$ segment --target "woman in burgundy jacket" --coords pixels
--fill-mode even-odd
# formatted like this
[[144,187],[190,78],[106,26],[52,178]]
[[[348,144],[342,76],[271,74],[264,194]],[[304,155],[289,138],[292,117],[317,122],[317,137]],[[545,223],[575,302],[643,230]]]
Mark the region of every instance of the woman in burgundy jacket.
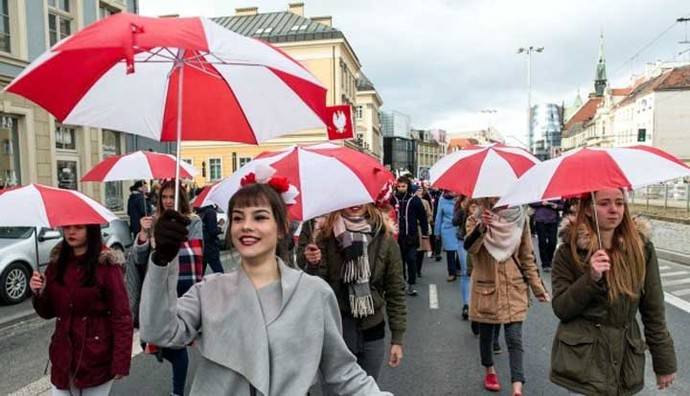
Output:
[[124,259],[121,253],[109,250],[103,244],[99,225],[77,225],[63,227],[64,239],[51,253],[51,259],[45,274],[34,272],[30,285],[34,294],[33,305],[38,315],[45,319],[56,318],[55,329],[49,349],[51,368],[52,395],[88,394],[93,395],[108,395],[113,381],[128,375],[130,366],[133,328],[124,279]]

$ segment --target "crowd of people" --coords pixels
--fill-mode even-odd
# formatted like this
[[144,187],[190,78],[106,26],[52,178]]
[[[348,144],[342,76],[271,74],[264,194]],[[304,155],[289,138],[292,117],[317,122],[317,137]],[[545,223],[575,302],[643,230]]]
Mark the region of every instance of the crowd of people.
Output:
[[[133,184],[127,207],[134,244],[126,258],[104,247],[98,225],[64,227],[64,240],[54,251],[45,274],[35,272],[31,280],[34,307],[42,318],[58,318],[49,351],[53,395],[108,395],[114,381],[129,374],[133,330],[138,327],[143,350],[172,366],[171,395],[183,395],[189,362],[187,347],[197,347],[201,356],[191,388],[191,395],[305,395],[317,383],[327,395],[385,395],[376,382],[385,363],[394,368],[402,364],[408,318],[407,299],[417,298],[416,280],[424,275],[424,259],[446,260],[448,283],[459,282],[458,309],[478,337],[477,362],[486,369],[482,385],[491,392],[502,388],[494,361],[500,349],[499,335],[502,327],[508,352],[511,395],[522,395],[526,379],[522,330],[530,304],[530,292],[539,302],[550,302],[560,322],[552,344],[550,380],[573,394],[613,395],[638,393],[643,387],[645,350],[648,346],[660,390],[673,384],[677,367],[673,341],[666,327],[663,294],[655,251],[642,220],[631,217],[623,191],[613,189],[562,202],[544,202],[527,207],[495,208],[497,197],[475,199],[430,188],[428,183],[403,176],[376,202],[346,208],[297,225],[290,220],[276,183],[248,183],[233,195],[226,208],[209,207],[193,209],[189,202],[191,190],[181,186],[176,210],[174,181],[167,180],[150,189],[144,180]],[[227,211],[229,225],[225,244],[239,254],[240,266],[224,275],[219,253],[217,210]],[[551,293],[541,278],[543,272],[551,272]],[[535,253],[532,231],[537,233],[539,261]],[[636,318],[640,314],[645,338]]]

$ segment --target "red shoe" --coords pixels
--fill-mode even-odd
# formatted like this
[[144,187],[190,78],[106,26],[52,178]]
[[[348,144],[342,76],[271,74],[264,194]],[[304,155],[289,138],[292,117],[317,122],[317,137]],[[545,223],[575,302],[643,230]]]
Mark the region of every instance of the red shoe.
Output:
[[500,391],[501,387],[496,374],[494,373],[493,373],[485,375],[484,384],[485,389],[490,390],[488,391],[496,392]]

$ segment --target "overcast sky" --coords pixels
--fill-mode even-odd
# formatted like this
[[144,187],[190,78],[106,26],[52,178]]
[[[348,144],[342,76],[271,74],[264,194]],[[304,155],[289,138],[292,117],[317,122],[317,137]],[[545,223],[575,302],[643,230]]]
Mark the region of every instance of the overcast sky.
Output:
[[[606,57],[610,84],[615,87],[627,85],[632,72],[641,72],[648,61],[676,59],[679,52],[690,47],[677,43],[686,37],[685,25],[673,22],[680,17],[690,17],[690,2],[686,0],[507,0],[501,1],[479,0],[305,0],[305,17],[331,15],[334,27],[343,31],[363,65],[363,70],[375,85],[385,103],[383,108],[408,113],[415,128],[442,128],[450,132],[483,128],[491,121],[504,136],[513,135],[526,142],[526,57],[515,53],[520,46],[545,46],[544,52],[533,57],[533,103],[571,103],[579,89],[584,99],[592,89],[601,30],[604,35]],[[211,17],[233,15],[235,7],[258,6],[260,12],[287,10],[288,0],[140,0],[140,13],[144,15],[180,14],[186,16],[199,15]],[[483,109],[496,109],[493,120],[489,120]],[[633,60],[629,61],[638,51],[653,42]]]

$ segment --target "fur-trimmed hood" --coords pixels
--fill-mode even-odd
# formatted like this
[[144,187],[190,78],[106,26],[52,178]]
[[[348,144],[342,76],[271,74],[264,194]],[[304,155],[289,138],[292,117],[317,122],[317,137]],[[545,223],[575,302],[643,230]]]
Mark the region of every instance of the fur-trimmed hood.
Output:
[[[560,223],[558,231],[558,236],[560,243],[569,243],[573,231],[575,218],[572,216],[565,216]],[[652,226],[650,221],[646,218],[640,215],[635,215],[633,219],[637,229],[645,243],[651,240],[652,234]],[[577,240],[578,249],[585,249],[589,246],[591,239],[591,235],[584,227],[580,227],[577,231],[578,235]]]
[[[118,265],[124,267],[125,259],[124,255],[121,251],[108,248],[104,246],[104,247],[99,256],[99,264],[104,265]],[[62,247],[62,243],[58,243],[50,252],[50,262],[56,262],[59,256]]]

